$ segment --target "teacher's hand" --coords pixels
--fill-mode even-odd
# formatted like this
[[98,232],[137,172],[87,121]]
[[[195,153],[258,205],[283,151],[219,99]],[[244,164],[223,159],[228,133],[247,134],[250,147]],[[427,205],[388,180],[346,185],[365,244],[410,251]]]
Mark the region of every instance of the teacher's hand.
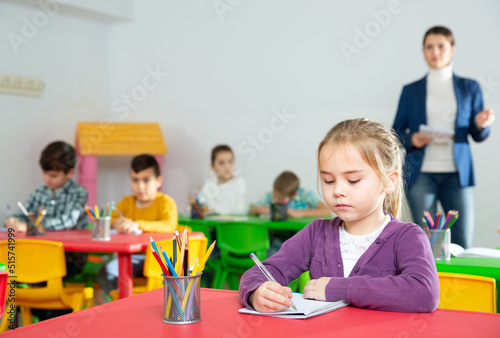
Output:
[[417,148],[421,148],[429,143],[433,141],[433,139],[417,132],[412,135],[411,140],[413,147]]
[[476,115],[475,120],[476,125],[479,129],[483,129],[491,125],[493,122],[495,118],[494,114],[492,109],[488,109],[482,111]]

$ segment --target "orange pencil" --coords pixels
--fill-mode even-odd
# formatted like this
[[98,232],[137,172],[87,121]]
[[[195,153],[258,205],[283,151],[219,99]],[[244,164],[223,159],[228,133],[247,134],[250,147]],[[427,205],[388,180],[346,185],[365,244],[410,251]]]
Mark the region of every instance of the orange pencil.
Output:
[[87,213],[91,218],[95,218],[95,217],[92,213],[89,207],[90,206],[85,206],[85,210]]

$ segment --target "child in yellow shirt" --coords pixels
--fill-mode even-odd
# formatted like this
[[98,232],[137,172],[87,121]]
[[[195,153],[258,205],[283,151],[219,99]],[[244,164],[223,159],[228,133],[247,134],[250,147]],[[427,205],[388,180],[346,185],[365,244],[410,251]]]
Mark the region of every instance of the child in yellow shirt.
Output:
[[[140,231],[153,232],[174,232],[178,224],[178,220],[177,207],[175,201],[169,196],[158,191],[162,183],[162,177],[160,173],[159,166],[154,156],[147,154],[142,154],[133,158],[131,165],[130,176],[133,195],[124,197],[115,207],[119,210],[114,210],[112,214],[111,227],[115,229],[120,233],[127,233]],[[100,270],[98,277],[99,284],[107,296],[110,290],[117,288],[118,266],[118,262],[115,258]],[[132,255],[132,268],[134,276],[142,276],[145,255]]]
[[133,158],[130,172],[131,188],[134,195],[124,197],[115,207],[122,213],[121,218],[115,209],[112,214],[111,227],[116,229],[120,233],[127,233],[140,229],[147,232],[174,232],[178,223],[177,207],[175,201],[167,195],[160,192],[158,190],[162,184],[162,178],[157,161],[154,156],[147,154],[143,154]]

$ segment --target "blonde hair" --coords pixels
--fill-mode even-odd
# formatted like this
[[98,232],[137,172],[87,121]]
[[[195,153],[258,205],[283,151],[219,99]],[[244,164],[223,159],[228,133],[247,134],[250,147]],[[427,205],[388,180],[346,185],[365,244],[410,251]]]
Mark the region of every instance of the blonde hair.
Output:
[[402,169],[402,160],[400,150],[400,144],[396,136],[393,132],[386,129],[381,123],[364,118],[357,118],[359,119],[344,120],[333,127],[319,144],[317,156],[319,173],[319,161],[322,149],[326,146],[332,146],[336,148],[349,145],[355,147],[364,161],[376,172],[383,186],[388,186],[390,182],[388,173],[394,171],[398,172],[398,178],[393,191],[390,193],[386,194],[383,205],[383,209],[397,218],[400,214],[403,203],[404,194],[403,190]]

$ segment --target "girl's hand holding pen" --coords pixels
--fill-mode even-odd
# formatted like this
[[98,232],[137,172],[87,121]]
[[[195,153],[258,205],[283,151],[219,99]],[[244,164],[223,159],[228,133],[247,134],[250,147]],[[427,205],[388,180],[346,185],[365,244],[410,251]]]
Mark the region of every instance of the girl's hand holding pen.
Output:
[[326,295],[325,291],[327,285],[331,279],[331,277],[320,277],[322,278],[309,280],[306,284],[303,291],[304,295],[304,298],[318,300],[322,301],[326,301]]
[[251,294],[249,298],[249,302],[257,311],[266,313],[273,312],[283,311],[289,308],[292,303],[291,298],[293,297],[291,288],[283,286],[276,282],[267,281],[262,284]]

